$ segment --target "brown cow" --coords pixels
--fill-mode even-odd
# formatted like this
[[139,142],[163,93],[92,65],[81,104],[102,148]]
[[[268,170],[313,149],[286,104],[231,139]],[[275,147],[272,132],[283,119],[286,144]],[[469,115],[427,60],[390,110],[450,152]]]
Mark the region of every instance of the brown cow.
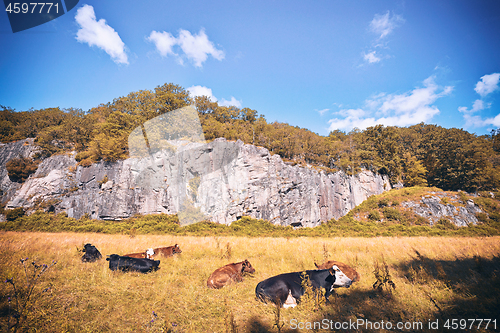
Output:
[[232,263],[217,269],[210,276],[207,281],[207,287],[215,289],[219,289],[227,284],[235,282],[239,282],[243,281],[242,274],[245,273],[254,273],[255,269],[253,268],[248,260],[236,263]]
[[124,256],[128,257],[137,258],[147,258],[146,252],[143,252],[139,253],[135,253],[125,254]]
[[148,249],[146,252],[147,256],[147,258],[152,259],[157,257],[161,255],[162,256],[167,257],[174,256],[172,255],[179,253],[183,253],[177,243],[173,246],[156,248],[152,249]]
[[360,279],[360,274],[355,270],[351,267],[344,263],[332,260],[326,262],[321,265],[316,265],[318,264],[314,263],[317,268],[317,269],[321,270],[322,269],[329,269],[333,267],[335,265],[349,278],[354,282],[361,280]]

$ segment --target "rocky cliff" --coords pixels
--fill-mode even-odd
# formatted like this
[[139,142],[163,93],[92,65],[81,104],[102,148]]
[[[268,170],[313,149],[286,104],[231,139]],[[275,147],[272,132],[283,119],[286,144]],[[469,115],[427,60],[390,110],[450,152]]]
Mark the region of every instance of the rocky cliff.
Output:
[[400,203],[402,207],[409,208],[418,215],[423,217],[429,221],[430,225],[434,225],[439,219],[444,218],[449,220],[458,227],[462,227],[472,225],[476,225],[478,221],[476,214],[484,212],[474,203],[473,199],[469,199],[463,206],[457,203],[459,200],[456,195],[444,193],[432,192],[428,195],[422,197],[420,201],[409,201]]
[[9,159],[20,156],[28,156],[36,150],[31,139],[0,146],[0,187],[3,192],[2,200],[8,209],[23,207],[29,212],[42,208],[56,213],[64,211],[71,217],[78,218],[87,213],[93,218],[118,220],[138,214],[154,214],[159,213],[178,214],[183,224],[206,218],[216,222],[228,224],[242,216],[248,216],[270,220],[275,224],[312,227],[330,219],[341,217],[370,196],[391,189],[389,178],[367,171],[351,177],[340,171],[331,175],[311,167],[293,166],[283,162],[278,155],[272,155],[264,148],[218,139],[208,144],[199,143],[177,142],[170,147],[142,158],[131,158],[113,163],[102,162],[86,167],[78,166],[73,154],[56,155],[42,161],[35,174],[31,175],[23,184],[13,183],[8,176],[4,165]]

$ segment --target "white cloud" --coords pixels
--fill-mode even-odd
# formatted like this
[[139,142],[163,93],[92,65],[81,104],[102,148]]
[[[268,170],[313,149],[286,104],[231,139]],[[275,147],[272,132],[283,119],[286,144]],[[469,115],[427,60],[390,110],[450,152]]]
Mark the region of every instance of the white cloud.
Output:
[[484,121],[484,125],[486,126],[489,125],[493,125],[495,127],[500,127],[500,114],[499,114],[493,118],[488,118]]
[[458,110],[463,113],[467,113],[469,114],[477,112],[485,109],[490,107],[492,105],[490,104],[486,104],[481,100],[479,99],[474,102],[471,110],[469,110],[465,107],[459,107]]
[[314,110],[320,114],[320,116],[322,116],[331,109],[326,108],[325,109],[319,110]]
[[190,97],[195,98],[193,97],[200,96],[207,96],[213,102],[217,102],[221,106],[234,106],[238,108],[241,108],[242,104],[242,102],[234,97],[232,95],[230,100],[226,100],[223,97],[219,103],[218,100],[213,94],[212,89],[208,88],[209,87],[202,86],[196,85],[198,86],[193,86],[186,89],[189,93]]
[[168,56],[169,54],[176,55],[173,51],[173,46],[177,45],[177,39],[167,32],[162,32],[152,31],[149,37],[145,38],[149,41],[153,42],[161,56],[164,57]]
[[201,67],[202,63],[207,59],[208,55],[212,55],[215,59],[220,60],[224,59],[225,55],[223,51],[216,49],[212,42],[209,41],[208,38],[203,29],[198,34],[193,36],[189,31],[181,29],[179,35],[178,39],[178,43],[186,55],[188,59],[192,60],[196,67]]
[[177,57],[179,63],[183,64],[183,60],[182,57],[174,52],[174,48],[177,44],[185,57],[193,62],[196,67],[202,67],[203,62],[205,62],[209,55],[220,61],[226,56],[222,50],[218,50],[210,40],[202,28],[198,34],[192,35],[189,31],[181,29],[179,32],[179,36],[176,38],[171,34],[167,32],[160,32],[154,31],[146,39],[154,43],[160,55],[165,57],[171,54]]
[[381,61],[382,60],[381,58],[376,56],[376,51],[373,51],[367,54],[364,54],[364,60],[370,63],[376,63]]
[[213,94],[211,89],[207,87],[196,85],[198,86],[193,86],[186,89],[189,93],[190,97],[193,98],[199,96],[207,96],[213,102],[217,102],[218,100]]
[[113,28],[106,24],[105,19],[96,20],[96,18],[93,7],[89,5],[85,5],[79,8],[75,16],[75,20],[79,24],[80,28],[77,32],[76,39],[82,43],[86,43],[90,46],[96,46],[102,49],[111,56],[112,60],[116,63],[128,64],[128,58],[125,52],[125,46],[118,34]]
[[465,113],[464,118],[466,122],[465,127],[480,127],[489,126],[500,127],[500,114],[494,117],[483,119],[479,116],[473,116],[470,114],[466,114]]
[[500,73],[492,73],[494,74],[484,75],[481,79],[476,85],[475,90],[481,97],[485,97],[487,95],[491,93],[499,88],[500,74]]
[[439,109],[432,104],[438,99],[450,94],[454,87],[449,86],[442,88],[437,85],[434,81],[434,77],[430,77],[423,81],[423,88],[416,88],[406,93],[400,94],[379,94],[365,101],[365,109],[344,109],[335,113],[340,117],[329,120],[329,129],[332,130],[338,129],[349,130],[356,128],[362,129],[379,124],[386,126],[409,126],[423,122],[427,122],[439,113]]
[[376,49],[386,48],[387,42],[386,37],[390,34],[401,24],[405,21],[402,16],[393,14],[388,11],[384,15],[376,14],[369,25],[369,30],[378,36],[375,40],[373,40],[370,52],[367,53],[363,52],[363,59],[365,63],[372,64],[380,62],[385,58],[390,58],[390,56],[377,53]]
[[370,30],[376,34],[379,35],[378,39],[383,39],[392,32],[395,28],[399,26],[399,24],[404,22],[404,20],[401,16],[392,14],[392,18],[389,11],[382,15],[376,14],[373,19],[370,23]]
[[231,95],[231,99],[229,101],[222,98],[220,103],[219,104],[219,105],[224,106],[234,106],[238,108],[241,108],[242,104],[241,101],[237,100],[232,96]]
[[[458,110],[462,113],[464,113],[465,127],[482,127],[492,125],[498,127],[500,126],[500,115],[497,115],[496,117],[484,119],[479,115],[474,116],[471,114],[481,111],[485,109],[491,108],[492,103],[486,103],[481,99],[475,100],[471,109],[470,110],[466,107],[459,107]],[[485,75],[481,77],[480,81],[478,81],[474,90],[483,98],[485,97],[499,88],[500,77],[500,73],[492,73],[494,74]]]

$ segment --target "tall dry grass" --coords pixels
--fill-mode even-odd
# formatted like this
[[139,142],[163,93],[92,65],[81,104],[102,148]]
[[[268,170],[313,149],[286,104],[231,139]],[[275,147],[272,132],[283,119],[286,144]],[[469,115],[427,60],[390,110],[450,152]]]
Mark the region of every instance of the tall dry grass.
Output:
[[[382,320],[396,322],[418,321],[427,324],[429,320],[487,318],[498,317],[500,304],[500,238],[432,238],[428,237],[360,238],[265,238],[173,236],[81,234],[71,233],[26,233],[4,232],[0,234],[0,267],[2,279],[23,277],[19,259],[28,257],[40,263],[48,263],[57,260],[57,264],[40,280],[40,288],[51,287],[50,291],[40,299],[32,310],[24,328],[29,331],[50,332],[278,332],[275,307],[256,301],[254,292],[256,284],[263,279],[285,272],[314,269],[314,262],[321,263],[326,257],[353,265],[361,275],[361,280],[348,289],[338,289],[330,304],[303,303],[293,309],[281,310],[279,316],[281,332],[302,331],[291,329],[291,323],[310,322],[325,320],[342,321],[365,319],[373,322]],[[77,250],[85,243],[93,243],[103,255],[136,252],[152,247],[179,244],[183,253],[170,258],[161,259],[160,270],[149,274],[112,272],[104,259],[95,263],[81,263],[81,254]],[[245,277],[243,282],[217,290],[207,289],[206,280],[215,269],[228,263],[248,259],[257,271],[254,275]],[[396,288],[391,292],[377,292],[371,287],[376,281],[374,271],[377,263],[386,263]],[[4,330],[8,311],[6,298],[12,294],[10,285],[1,283],[0,321]]]

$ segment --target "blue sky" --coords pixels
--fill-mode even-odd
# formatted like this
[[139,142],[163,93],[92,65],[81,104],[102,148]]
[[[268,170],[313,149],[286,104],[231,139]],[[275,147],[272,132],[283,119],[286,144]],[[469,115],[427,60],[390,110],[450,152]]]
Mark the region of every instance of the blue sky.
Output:
[[500,127],[500,0],[338,1],[151,1],[126,0],[80,1],[75,8],[57,19],[28,30],[12,33],[6,13],[0,13],[0,104],[19,111],[52,107],[89,109],[134,91],[154,88],[165,83],[179,84],[194,94],[205,94],[222,104],[255,109],[269,121],[285,122],[325,135],[336,128],[347,132],[356,127],[362,129],[375,124],[409,126],[421,122],[459,128],[481,135]]

